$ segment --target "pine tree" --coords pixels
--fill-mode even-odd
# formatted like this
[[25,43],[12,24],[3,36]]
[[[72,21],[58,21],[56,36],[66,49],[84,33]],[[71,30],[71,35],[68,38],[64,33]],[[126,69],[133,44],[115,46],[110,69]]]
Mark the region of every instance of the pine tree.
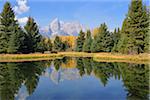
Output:
[[121,52],[119,53],[123,53],[127,52],[127,48],[124,46],[126,46],[128,41],[126,40],[128,39],[127,34],[125,34],[127,26],[127,20],[126,18],[123,22],[122,28],[121,31],[120,38],[118,42],[116,51]]
[[44,53],[44,51],[52,51],[52,44],[50,39],[44,37],[43,36],[41,40],[38,44],[38,50],[36,51]]
[[47,45],[47,49],[48,51],[52,51],[52,44],[51,39],[48,39]]
[[62,42],[62,51],[66,51],[69,47],[70,49],[70,46],[68,42],[67,41],[63,41],[65,42]]
[[8,48],[7,52],[10,53],[23,53],[24,49],[23,50],[24,46],[23,48],[24,44],[23,41],[24,43],[24,37],[25,39],[24,34],[24,33],[20,27],[19,29],[19,25],[17,25],[13,28],[15,28],[14,31],[14,32],[11,36],[8,43]]
[[112,37],[107,29],[107,27],[105,23],[103,25],[102,23],[99,29],[99,32],[95,37],[92,43],[91,47],[91,51],[94,52],[110,52],[110,50],[112,47]]
[[56,35],[53,46],[53,50],[58,52],[62,50],[63,46],[61,41],[58,35],[57,37]]
[[14,34],[15,30],[14,29],[16,28],[14,28],[16,25],[15,15],[13,11],[10,3],[8,2],[6,2],[2,11],[0,15],[0,53],[7,53],[8,48],[9,40],[10,39],[12,34]]
[[33,18],[29,17],[27,23],[24,27],[25,31],[27,35],[27,39],[28,41],[27,45],[28,49],[28,53],[33,53],[37,51],[38,51],[38,42],[39,44],[41,40],[41,36],[39,32],[38,26],[34,20]]
[[91,48],[90,50],[91,47],[92,39],[90,30],[88,30],[86,34],[86,38],[84,42],[83,49],[84,52],[91,52]]
[[44,51],[47,51],[47,47],[46,40],[45,38],[42,38],[40,42],[38,44],[38,50],[36,51],[44,53]]
[[102,45],[103,47],[102,46],[103,50],[102,48],[103,52],[111,52],[114,45],[113,36],[113,34],[108,32],[107,34],[106,32],[106,35],[103,39]]
[[142,0],[132,0],[131,5],[129,8],[129,10],[126,18],[123,24],[124,24],[123,26],[124,30],[121,32],[123,32],[121,36],[120,42],[118,47],[122,49],[118,50],[122,53],[132,54],[136,54],[143,53],[144,51],[145,45],[145,41],[146,35],[148,32],[149,21],[148,20],[148,15],[146,9],[142,3]]
[[83,50],[83,46],[85,39],[85,33],[81,30],[77,39],[76,44],[76,51],[81,52]]
[[20,46],[18,52],[25,54],[28,53],[28,38],[27,34],[23,31],[24,30],[20,28],[19,30],[20,34],[19,40],[20,38]]
[[145,26],[145,30],[144,41],[144,52],[150,53],[150,16],[149,18],[150,14],[150,10],[147,9],[145,5],[144,6],[144,11],[142,12],[144,12],[143,16],[145,17],[145,22],[146,22]]
[[113,47],[111,51],[113,52],[117,52],[117,48],[118,42],[120,38],[120,31],[119,27],[117,31],[116,27],[113,33]]

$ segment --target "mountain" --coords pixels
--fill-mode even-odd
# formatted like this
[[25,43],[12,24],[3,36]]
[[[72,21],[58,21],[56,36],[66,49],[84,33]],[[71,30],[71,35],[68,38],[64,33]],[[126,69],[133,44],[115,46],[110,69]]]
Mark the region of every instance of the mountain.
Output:
[[49,26],[44,27],[40,29],[41,34],[44,36],[48,37],[61,36],[77,36],[79,32],[81,29],[84,30],[86,29],[80,24],[80,23],[75,21],[71,22],[65,22],[61,21],[57,18],[53,19],[55,20],[52,20],[50,24],[49,25]]

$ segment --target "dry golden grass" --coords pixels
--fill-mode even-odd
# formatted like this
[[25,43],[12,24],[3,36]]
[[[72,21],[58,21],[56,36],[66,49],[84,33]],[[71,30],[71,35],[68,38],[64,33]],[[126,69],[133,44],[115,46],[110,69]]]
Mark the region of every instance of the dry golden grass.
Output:
[[62,55],[58,54],[46,54],[36,53],[34,54],[0,54],[0,62],[16,62],[29,61],[33,61],[48,60],[53,59],[57,57],[64,57]]
[[113,53],[115,54],[109,53],[99,53],[94,55],[94,60],[98,61],[102,61],[109,62],[107,61],[112,62],[124,62],[139,63],[150,63],[150,54],[142,53],[144,54],[134,55],[128,55]]
[[53,59],[57,57],[92,57],[95,58],[93,59],[97,61],[118,62],[125,62],[142,63],[149,63],[150,61],[150,54],[142,53],[144,54],[134,55],[126,55],[115,53],[93,53],[77,52],[60,52],[56,54],[42,54],[38,53],[34,54],[0,54],[0,62],[17,61],[25,61],[42,60],[48,60]]
[[93,57],[94,55],[94,53],[90,53],[80,52],[61,52],[57,53],[68,57]]

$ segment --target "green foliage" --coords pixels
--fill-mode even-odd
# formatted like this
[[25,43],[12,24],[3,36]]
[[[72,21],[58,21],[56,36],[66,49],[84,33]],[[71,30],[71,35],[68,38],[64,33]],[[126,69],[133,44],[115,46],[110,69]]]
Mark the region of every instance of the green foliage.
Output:
[[76,50],[77,52],[81,52],[83,50],[83,46],[85,39],[85,33],[81,30],[77,39],[76,44]]
[[15,27],[17,23],[15,19],[15,15],[13,11],[10,3],[8,2],[6,2],[2,11],[0,15],[0,53],[8,53],[8,49],[9,41],[12,36],[10,35],[14,34],[18,33],[16,32],[14,27]]
[[87,74],[87,75],[91,75],[92,71],[92,58],[84,58],[83,61],[83,65],[84,63],[85,70]]
[[[148,100],[149,94],[149,89],[148,91],[149,85],[149,70],[148,65],[140,64],[117,63],[113,63],[97,62],[89,58],[77,58],[77,67],[81,76],[86,75],[90,75],[91,71],[94,75],[94,76],[98,78],[103,86],[107,86],[108,82],[109,82],[108,80],[113,77],[114,79],[118,80],[122,80],[123,84],[124,88],[125,86],[125,92],[126,90],[127,94],[126,98],[129,100]],[[90,69],[90,71],[88,74],[88,70]]]
[[52,44],[51,39],[48,39],[47,44],[46,42],[47,46],[47,51],[52,51]]
[[27,35],[27,41],[28,53],[33,53],[38,51],[38,44],[40,43],[41,39],[41,35],[40,35],[38,27],[36,23],[33,18],[29,17],[27,22],[25,26],[24,27],[25,31]]
[[148,22],[148,20],[149,16],[148,18],[148,13],[145,6],[142,4],[142,0],[132,0],[131,5],[129,8],[129,9],[126,19],[124,21],[122,28],[122,34],[120,40],[118,44],[118,48],[119,52],[123,53],[132,54],[136,54],[143,53],[145,51],[144,48],[147,48],[148,44],[147,46],[148,42],[146,38],[148,33],[149,20]]
[[88,30],[86,34],[86,36],[83,47],[83,51],[86,52],[91,52],[91,47],[92,39],[90,30]]
[[51,40],[43,37],[40,42],[39,44],[38,42],[38,50],[36,51],[44,53],[44,51],[52,51],[52,45]]
[[63,43],[62,41],[63,47],[63,49],[61,50],[65,51],[70,48],[70,44],[66,41],[64,41]]
[[[100,86],[106,87],[106,89],[108,84],[108,88],[109,87],[112,79],[117,81],[121,81],[122,82],[122,86],[126,95],[126,99],[129,100],[148,100],[149,98],[149,65],[147,64],[141,64],[121,63],[115,63],[97,62],[95,61],[91,58],[76,58],[76,67],[78,71],[70,69],[71,71],[75,71],[74,76],[76,73],[78,77],[78,73],[79,71],[81,77],[85,75],[86,77],[90,74],[93,80],[98,79],[100,83]],[[20,87],[21,87],[23,83],[27,89],[27,93],[28,92],[30,96],[36,90],[40,77],[44,72],[45,74],[46,67],[47,69],[46,65],[49,65],[50,61],[46,62],[44,61],[42,62],[33,62],[13,63],[0,63],[0,99],[3,100],[13,100],[16,98],[15,95],[18,94]],[[64,59],[57,59],[53,60],[53,62],[55,69],[52,68],[52,72],[53,71],[62,75],[68,75],[68,73],[63,73],[63,74],[60,72],[65,72],[65,70],[69,70],[68,68],[64,69],[64,67],[62,70],[61,66],[63,63],[67,63],[67,58],[62,58]],[[60,76],[57,81],[60,82]]]
[[19,92],[19,89],[22,85],[23,82],[24,84],[25,85],[27,89],[29,94],[32,94],[37,86],[38,80],[39,82],[39,77],[44,71],[45,67],[44,69],[45,62],[36,62],[28,63],[30,62],[27,62],[23,63],[0,63],[0,99],[3,100],[14,100],[16,98],[15,95],[16,94]]
[[150,10],[148,10],[147,11],[146,6],[144,6],[144,15],[146,18],[145,19],[147,24],[146,25],[146,32],[144,38],[144,52],[150,53],[150,16],[149,18],[150,14]]
[[107,29],[107,27],[105,23],[103,25],[102,23],[99,29],[99,32],[95,37],[92,43],[91,47],[91,51],[94,52],[110,52],[113,46],[113,41],[112,36]]
[[17,26],[13,28],[15,28],[15,32],[12,34],[8,43],[8,53],[24,53],[24,51],[26,50],[25,47],[26,49],[25,44],[26,46],[25,42],[26,44],[25,40],[26,36],[25,38],[25,34],[19,26],[20,25],[15,25]]
[[111,51],[113,52],[117,52],[117,50],[118,52],[117,47],[120,37],[120,29],[118,27],[118,31],[115,27],[115,29],[112,35],[113,35],[113,47]]
[[63,47],[62,42],[59,37],[60,36],[56,36],[53,44],[53,50],[58,52],[61,51]]
[[136,65],[138,64],[134,64],[120,63],[122,64],[118,64],[118,66],[120,69],[121,74],[122,76],[122,80],[126,89],[128,95],[127,96],[127,100],[148,100],[149,96],[148,97],[149,91],[149,78],[148,80],[149,76],[149,70],[148,65],[140,64]]
[[45,38],[42,38],[40,42],[39,44],[38,42],[38,50],[36,51],[44,53],[44,51],[47,51],[47,45],[45,41]]
[[64,42],[58,37],[60,36],[56,36],[53,44],[53,50],[58,52],[62,51],[66,51],[66,49],[68,49],[70,47],[68,43],[66,41]]
[[[147,8],[146,5],[143,5],[142,0],[132,0],[126,17],[124,20],[121,31],[119,30],[121,29],[115,29],[113,33],[109,32],[105,23],[100,25],[100,26],[96,31],[97,34],[93,37],[94,39],[92,40],[91,34],[90,30],[87,31],[86,38],[85,37],[85,33],[81,30],[78,37],[76,41],[76,46],[75,50],[79,52],[83,52],[81,51],[88,52],[116,52],[128,54],[137,54],[146,52],[149,53],[150,51],[150,41],[149,43],[150,37],[150,25],[149,27],[150,19],[150,12]],[[6,2],[0,14],[0,53],[32,53],[37,52],[52,51],[52,44],[50,39],[47,41],[40,35],[38,26],[34,20],[33,18],[29,17],[29,18],[23,30],[19,25],[18,22],[15,18],[15,14],[9,2]],[[54,44],[53,50],[56,51],[66,51],[70,46],[68,42],[66,41],[62,42],[62,41],[57,35],[55,39],[53,46]]]
[[77,66],[76,67],[79,71],[80,76],[83,76],[85,73],[83,60],[82,58],[77,58],[76,60]]

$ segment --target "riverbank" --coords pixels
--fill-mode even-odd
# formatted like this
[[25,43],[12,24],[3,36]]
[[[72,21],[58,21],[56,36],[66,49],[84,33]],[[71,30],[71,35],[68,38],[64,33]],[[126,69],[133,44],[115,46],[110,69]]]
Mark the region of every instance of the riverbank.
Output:
[[143,53],[145,54],[133,55],[129,55],[121,54],[113,53],[115,54],[108,53],[104,53],[100,54],[101,53],[94,55],[94,59],[95,61],[104,62],[121,62],[130,63],[145,64],[150,64],[150,54],[147,54]]
[[63,58],[63,56],[59,54],[43,54],[37,53],[35,54],[0,54],[0,62],[18,62],[33,61],[39,61],[48,60],[52,60],[56,58]]
[[36,61],[45,60],[49,60],[57,58],[70,57],[93,57],[94,60],[101,62],[123,62],[140,63],[149,63],[150,61],[150,54],[146,54],[132,55],[126,55],[114,53],[92,53],[76,52],[60,52],[56,54],[42,54],[38,53],[34,54],[0,54],[0,62],[14,62],[31,61]]

